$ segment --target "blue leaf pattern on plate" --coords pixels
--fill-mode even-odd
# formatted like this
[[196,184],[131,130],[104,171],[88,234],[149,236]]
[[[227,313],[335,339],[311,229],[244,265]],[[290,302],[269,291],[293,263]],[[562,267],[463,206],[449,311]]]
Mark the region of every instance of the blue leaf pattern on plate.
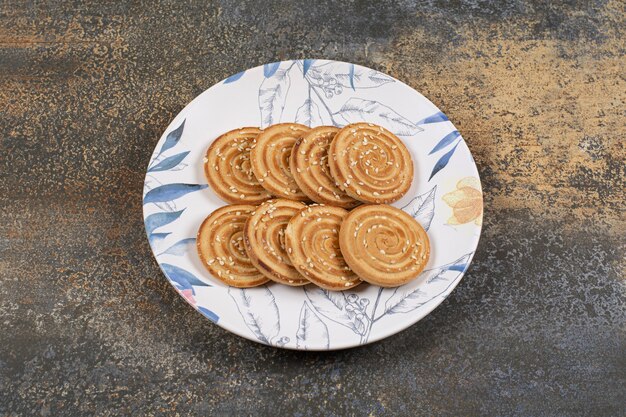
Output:
[[205,316],[210,320],[215,323],[217,323],[219,320],[219,316],[213,312],[204,307],[198,306],[198,310]]
[[305,125],[311,127],[322,125],[322,119],[318,107],[313,100],[309,98],[305,100],[304,104],[297,110],[295,121],[296,123],[300,123]]
[[165,254],[180,256],[184,255],[188,250],[190,245],[195,244],[197,238],[187,238],[181,240],[177,242],[161,253],[158,256]]
[[446,147],[453,142],[460,136],[460,132],[456,130],[447,135],[438,142],[435,146],[429,153],[429,155],[430,155]]
[[307,76],[306,75],[311,66],[314,62],[316,60],[310,59],[305,59],[303,62],[303,76]]
[[433,186],[429,191],[414,198],[406,205],[402,209],[415,218],[426,231],[429,229],[435,214],[435,195],[437,186]]
[[356,90],[354,82],[354,71],[355,69],[354,64],[351,64],[349,70],[349,74],[348,74],[350,86],[354,92]]
[[190,151],[187,151],[174,155],[164,159],[156,165],[148,169],[148,172],[154,172],[163,171],[171,169],[175,167],[184,160],[186,156],[190,153]]
[[186,184],[179,183],[175,184],[168,184],[159,186],[149,191],[146,194],[144,198],[144,204],[151,203],[171,201],[181,197],[189,193],[207,188],[207,184]]
[[260,127],[264,128],[270,125],[280,122],[285,104],[286,99],[290,86],[291,80],[288,72],[291,67],[284,69],[278,69],[273,77],[264,79],[259,89],[258,99],[262,122]]
[[195,289],[194,291],[193,286],[203,286],[212,287],[189,272],[179,267],[166,263],[162,263],[160,266],[170,280],[174,282],[179,289],[191,289],[193,294],[195,294]]
[[449,151],[445,154],[438,160],[433,168],[433,169],[429,178],[429,181],[441,170],[447,165],[451,157],[454,153],[457,147],[460,142],[456,142],[458,143]]
[[227,78],[223,81],[224,84],[228,84],[236,81],[242,77],[244,75],[245,71],[241,71],[241,72],[235,74]]
[[350,98],[338,112],[334,113],[335,118],[341,127],[351,123],[361,122],[365,121],[383,126],[395,134],[401,136],[411,136],[423,130],[407,119],[403,117],[390,108],[376,101],[367,100],[356,98]]
[[268,78],[274,75],[278,69],[280,65],[280,62],[275,62],[273,63],[265,64],[263,68],[265,78]]
[[413,310],[421,305],[425,302],[427,295],[426,293],[418,289],[409,290],[407,291],[402,288],[404,287],[399,287],[393,290],[393,294],[386,300],[384,314],[388,314],[405,313]]
[[438,112],[424,119],[423,119],[416,123],[416,124],[420,125],[425,124],[435,123],[448,121],[449,120],[445,114],[441,112]]
[[160,150],[158,155],[173,147],[178,143],[182,136],[186,120],[183,120],[180,126],[168,134],[165,141],[162,146]]
[[354,310],[350,311],[347,306],[349,303],[346,296],[343,292],[330,291],[317,287],[310,288],[304,287],[304,291],[311,304],[318,313],[337,323],[349,328],[359,335],[363,335],[366,331],[365,322],[357,318]]
[[170,223],[174,221],[179,218],[185,209],[179,211],[154,213],[145,218],[145,225],[148,236],[155,230],[160,227]]
[[270,345],[280,332],[280,318],[279,311],[274,296],[266,285],[261,287],[246,289],[240,289],[232,287],[228,287],[228,293],[234,301],[240,314],[246,325],[259,340],[264,343]]
[[171,234],[171,232],[167,232],[169,233],[150,233],[148,237],[150,245],[155,247],[159,245],[167,236]]
[[307,73],[307,78],[314,84],[319,86],[323,84],[339,85],[345,88],[349,88],[353,90],[360,89],[376,88],[387,83],[396,82],[392,77],[374,70],[358,67],[353,64],[338,62],[329,62],[331,63],[314,64]]
[[[385,311],[373,321],[376,321],[387,314],[407,313],[413,311],[423,305],[441,296],[445,295],[450,287],[462,276],[463,272],[458,270],[458,266],[467,264],[473,252],[465,255],[453,262],[430,270],[424,271],[416,281],[425,282],[427,283],[417,288],[413,285],[409,284],[392,289],[386,289],[385,292],[391,294],[385,302]],[[436,294],[432,295],[434,291]]]
[[380,72],[374,70],[370,70],[362,71],[362,69],[355,70],[353,77],[353,84],[358,88],[375,88],[387,83],[396,82],[393,78],[387,75]]
[[296,335],[296,339],[297,347],[305,350],[311,348],[311,341],[317,346],[321,344],[327,349],[329,345],[329,338],[328,329],[326,325],[311,309],[306,302],[304,302],[300,313],[298,329]]

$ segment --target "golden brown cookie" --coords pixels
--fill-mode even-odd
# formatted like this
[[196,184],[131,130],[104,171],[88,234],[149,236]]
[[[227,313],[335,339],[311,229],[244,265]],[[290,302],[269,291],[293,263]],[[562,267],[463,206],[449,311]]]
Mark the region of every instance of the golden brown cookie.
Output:
[[204,161],[204,171],[209,185],[220,198],[227,202],[235,204],[258,204],[271,198],[271,194],[264,189],[252,172],[250,161],[250,149],[254,140],[261,131],[258,127],[245,127],[227,132],[216,139],[208,149]]
[[393,287],[405,284],[418,276],[424,268],[429,259],[430,251],[429,239],[425,231],[414,218],[405,212],[397,208],[387,205],[363,205],[350,212],[344,220],[340,229],[339,240],[341,251],[346,262],[363,280],[373,284],[385,287]]
[[345,209],[324,205],[312,205],[299,211],[289,222],[285,231],[285,243],[288,255],[295,267],[307,278],[316,285],[329,290],[346,290],[359,285],[362,281],[348,266],[344,260],[339,247],[339,232],[342,221],[349,213]]
[[299,286],[310,282],[296,270],[288,256],[285,245],[285,229],[289,221],[298,211],[306,206],[301,202],[283,199],[274,199],[261,204],[251,215],[246,222],[244,229],[244,241],[247,252],[252,262],[267,278],[280,283],[292,286]]
[[356,123],[345,126],[335,136],[329,148],[329,165],[331,174],[338,186],[353,198],[363,202],[376,203],[390,203],[398,200],[409,190],[413,177],[413,163],[409,151],[400,139],[384,128],[370,123]]
[[281,123],[266,128],[256,139],[251,151],[251,163],[253,172],[263,188],[279,198],[287,198],[292,200],[307,201],[308,197],[300,190],[291,173],[289,160],[291,156],[291,150],[297,140],[304,134],[309,131],[309,127],[295,123]]
[[301,190],[312,200],[318,203],[327,204],[345,208],[353,208],[361,203],[349,196],[338,187],[330,174],[328,163],[328,150],[332,140],[339,129],[332,126],[320,126],[312,129],[297,141],[292,150],[290,161],[290,168],[294,179]]
[[213,276],[228,285],[241,288],[245,288],[257,286],[269,281],[252,263],[245,250],[243,239],[243,231],[245,222],[256,207],[249,205],[232,205],[219,208],[205,219],[199,228],[196,241],[198,253],[202,263]]

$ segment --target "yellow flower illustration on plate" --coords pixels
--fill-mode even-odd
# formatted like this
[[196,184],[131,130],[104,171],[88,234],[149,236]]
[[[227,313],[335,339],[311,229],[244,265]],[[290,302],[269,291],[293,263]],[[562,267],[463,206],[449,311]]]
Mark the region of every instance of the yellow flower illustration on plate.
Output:
[[458,182],[455,190],[449,193],[445,194],[442,198],[446,204],[452,208],[453,212],[452,217],[448,220],[448,224],[454,225],[465,224],[474,221],[475,224],[482,225],[482,214],[483,210],[482,195],[480,188],[480,183],[478,179],[473,177],[466,177]]

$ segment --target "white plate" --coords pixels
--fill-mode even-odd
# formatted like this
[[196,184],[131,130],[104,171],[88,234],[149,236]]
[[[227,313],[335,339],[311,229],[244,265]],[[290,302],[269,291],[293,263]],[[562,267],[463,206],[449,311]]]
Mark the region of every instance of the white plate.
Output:
[[[251,340],[279,347],[306,350],[328,350],[352,347],[379,340],[403,330],[425,316],[444,300],[460,281],[472,258],[480,236],[482,216],[482,195],[477,169],[466,144],[451,122],[427,99],[405,84],[383,73],[350,63],[322,60],[306,60],[271,63],[241,72],[213,86],[188,104],[172,122],[156,145],[145,179],[143,211],[146,228],[153,253],[169,281],[186,300],[205,316],[227,330]],[[201,264],[195,249],[196,232],[203,219],[224,203],[207,187],[201,162],[209,144],[222,133],[243,126],[261,126],[294,121],[312,126],[333,124],[337,126],[363,121],[382,125],[400,137],[410,150],[416,167],[412,187],[406,196],[395,204],[415,217],[428,232],[431,243],[431,256],[425,271],[416,280],[402,287],[385,289],[366,284],[344,292],[328,292],[312,285],[296,288],[275,284],[245,290],[228,287],[212,277]]]

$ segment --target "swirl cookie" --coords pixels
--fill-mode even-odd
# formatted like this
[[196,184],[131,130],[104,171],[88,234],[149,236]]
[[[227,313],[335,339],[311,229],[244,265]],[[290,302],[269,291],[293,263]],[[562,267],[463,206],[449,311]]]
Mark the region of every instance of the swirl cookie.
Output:
[[376,203],[390,203],[398,200],[409,190],[413,177],[413,163],[407,148],[400,139],[384,128],[368,123],[356,123],[345,126],[335,136],[329,148],[329,165],[331,174],[338,186],[351,197],[363,202]]
[[344,290],[355,287],[362,282],[356,274],[352,272],[344,260],[339,247],[339,232],[342,221],[349,213],[342,208],[323,205],[313,205],[299,211],[289,222],[285,231],[285,243],[288,255],[294,266],[307,278],[316,285],[329,290]]
[[261,204],[251,215],[245,223],[244,232],[244,242],[246,250],[252,262],[267,278],[280,283],[292,286],[298,286],[310,283],[295,268],[288,256],[285,244],[285,229],[290,219],[300,210],[306,207],[302,202],[283,199],[274,199]]
[[430,253],[430,246],[428,236],[422,227],[409,215],[400,209],[386,205],[363,205],[350,212],[344,220],[340,229],[339,240],[341,251],[345,260],[352,270],[360,276],[363,280],[373,284],[385,287],[392,287],[402,285],[416,278],[421,272],[428,261]]
[[235,204],[258,204],[270,198],[271,194],[264,189],[252,172],[250,161],[250,150],[254,140],[262,130],[255,127],[245,127],[227,132],[216,139],[208,149],[204,161],[204,172],[209,185],[220,198],[227,202]]
[[267,282],[267,278],[253,265],[244,248],[243,235],[244,224],[255,207],[250,205],[232,205],[219,208],[206,218],[199,228],[196,241],[198,254],[203,264],[212,275],[226,284],[234,287],[245,288],[257,286]]
[[310,129],[306,126],[295,123],[282,123],[268,127],[257,137],[250,153],[252,170],[263,188],[275,196],[300,201],[307,201],[308,197],[300,190],[292,175],[289,162],[291,155],[292,148],[298,139]]
[[328,163],[328,151],[330,143],[339,129],[332,126],[320,126],[312,129],[297,141],[293,147],[290,160],[290,169],[294,179],[300,189],[305,194],[312,200],[318,203],[327,204],[345,208],[353,208],[360,203],[341,190],[336,184],[330,173]]

